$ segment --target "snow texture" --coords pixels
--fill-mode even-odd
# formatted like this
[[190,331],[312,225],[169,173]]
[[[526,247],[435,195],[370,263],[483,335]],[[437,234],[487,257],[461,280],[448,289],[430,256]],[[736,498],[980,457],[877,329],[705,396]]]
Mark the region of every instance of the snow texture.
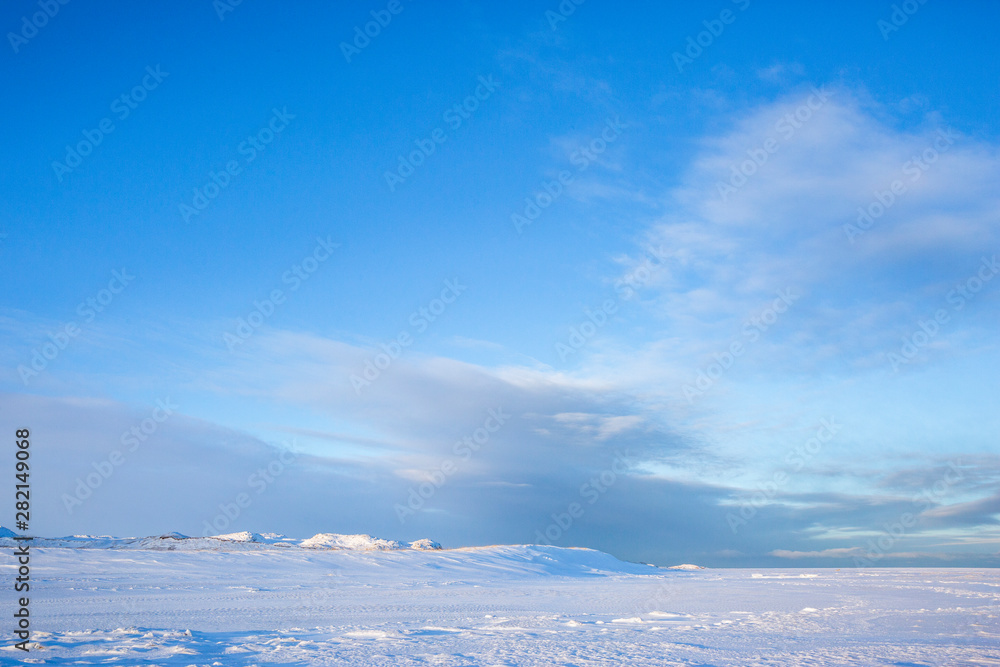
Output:
[[[381,539],[366,535],[345,535],[329,533],[321,533],[304,540],[298,540],[274,533],[261,534],[246,531],[207,537],[190,537],[177,532],[143,538],[81,535],[55,538],[33,538],[32,545],[36,547],[48,547],[82,549],[195,550],[223,550],[285,548],[372,550],[383,551],[409,549],[425,550],[441,549],[441,545],[429,539],[422,539],[412,543]],[[14,533],[0,525],[0,547],[14,547]]]
[[[207,665],[550,666],[637,665],[641,666],[950,665],[1000,664],[1000,571],[967,569],[717,570],[685,566],[669,569],[623,562],[596,550],[523,545],[441,549],[363,536],[321,534],[302,542],[271,534],[239,533],[213,538],[189,538],[176,534],[147,538],[76,537],[37,541],[32,550],[32,620],[34,651],[25,655],[6,642],[0,649],[0,664]],[[0,549],[0,565],[9,578],[17,566],[10,549]]]

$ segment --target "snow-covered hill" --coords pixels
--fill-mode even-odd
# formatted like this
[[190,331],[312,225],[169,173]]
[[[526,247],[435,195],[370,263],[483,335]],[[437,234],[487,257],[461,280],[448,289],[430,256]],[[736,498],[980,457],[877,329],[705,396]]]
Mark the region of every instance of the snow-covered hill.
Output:
[[[255,533],[245,531],[208,537],[191,537],[175,532],[141,538],[82,535],[52,538],[34,537],[31,543],[33,547],[93,549],[190,550],[196,551],[205,550],[228,551],[286,548],[385,551],[412,549],[419,550],[434,550],[442,548],[440,544],[428,539],[422,539],[411,543],[377,538],[369,535],[346,535],[330,533],[321,533],[305,540],[298,540],[274,533]],[[14,547],[16,534],[0,525],[0,547]]]

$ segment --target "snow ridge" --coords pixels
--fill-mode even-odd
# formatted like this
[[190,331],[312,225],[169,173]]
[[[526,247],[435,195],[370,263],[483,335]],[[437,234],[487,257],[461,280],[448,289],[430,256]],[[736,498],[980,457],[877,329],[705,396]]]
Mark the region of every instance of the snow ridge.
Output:
[[[185,551],[236,551],[281,548],[365,551],[436,550],[443,549],[439,543],[425,538],[411,543],[377,538],[369,535],[347,535],[332,533],[320,533],[304,540],[299,540],[274,533],[258,533],[244,531],[233,533],[204,537],[190,537],[178,532],[173,532],[140,538],[84,535],[77,535],[53,538],[34,537],[31,546],[53,548],[98,549],[123,549]],[[0,547],[14,547],[16,533],[0,525]]]

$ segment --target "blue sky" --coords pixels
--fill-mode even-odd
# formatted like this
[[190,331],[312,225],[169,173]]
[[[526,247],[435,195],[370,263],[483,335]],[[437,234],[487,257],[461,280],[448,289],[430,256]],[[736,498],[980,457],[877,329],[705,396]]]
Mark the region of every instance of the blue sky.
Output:
[[727,566],[996,565],[1000,492],[996,392],[1000,198],[997,114],[1000,71],[992,30],[1000,11],[993,3],[846,3],[833,8],[758,2],[434,4],[402,1],[348,6],[187,2],[167,8],[76,4],[10,3],[0,20],[7,35],[0,82],[8,93],[1,232],[0,423],[34,431],[35,530],[40,534],[206,531],[364,532],[403,540],[428,536],[450,545],[539,542],[600,548],[627,559]]

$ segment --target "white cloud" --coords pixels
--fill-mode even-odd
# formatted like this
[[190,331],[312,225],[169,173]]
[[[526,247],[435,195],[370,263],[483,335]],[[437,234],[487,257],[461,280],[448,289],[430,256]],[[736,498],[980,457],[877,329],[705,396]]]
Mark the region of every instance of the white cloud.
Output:
[[808,558],[839,558],[864,557],[866,552],[863,548],[857,547],[850,548],[833,548],[815,551],[806,551],[776,550],[771,551],[769,555],[781,558],[795,559]]
[[[872,559],[868,551],[860,547],[834,548],[815,551],[772,550],[769,554],[776,557],[790,559],[817,558],[863,558]],[[876,559],[894,559],[898,558],[905,559],[938,559],[947,560],[962,556],[958,554],[936,552],[888,552],[878,555]]]
[[[933,115],[922,126],[900,129],[899,121],[860,92],[829,86],[821,95],[808,87],[744,113],[726,133],[705,139],[679,184],[664,199],[665,214],[653,223],[638,246],[662,248],[670,258],[620,318],[627,324],[610,327],[589,343],[572,375],[577,379],[604,380],[672,402],[681,398],[681,386],[736,341],[746,344],[743,328],[767,308],[779,290],[792,289],[801,297],[752,347],[714,391],[721,392],[735,376],[759,373],[779,382],[831,371],[860,375],[886,367],[886,355],[917,322],[945,304],[946,292],[976,269],[984,252],[991,256],[1000,243],[1000,151],[996,146],[960,134]],[[859,207],[867,207],[897,179],[906,187],[886,213],[851,243],[844,227],[856,223]],[[720,194],[719,189],[743,163],[754,164],[749,153],[768,156],[736,190]],[[925,350],[946,358],[954,341],[975,321],[950,324],[948,332]],[[976,306],[997,311],[996,300]],[[913,159],[928,160],[924,171]]]

